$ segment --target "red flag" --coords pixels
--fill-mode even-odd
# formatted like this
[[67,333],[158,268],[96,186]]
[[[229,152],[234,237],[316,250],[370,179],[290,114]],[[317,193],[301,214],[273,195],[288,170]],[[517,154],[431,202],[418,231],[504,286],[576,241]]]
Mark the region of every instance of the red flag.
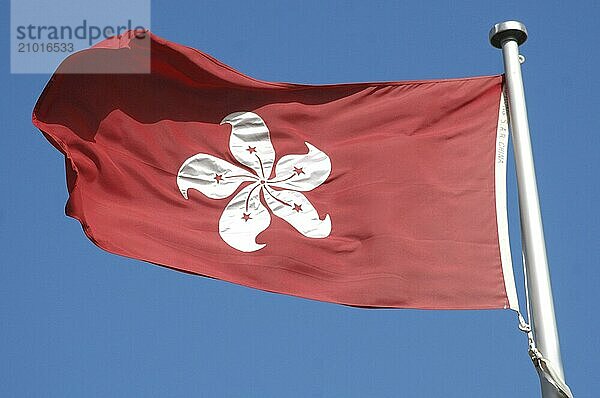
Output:
[[[446,309],[517,308],[508,242],[505,202],[505,171],[506,123],[502,95],[502,76],[442,80],[324,85],[320,86],[265,82],[250,78],[196,50],[152,36],[150,40],[115,38],[69,57],[50,80],[33,111],[33,122],[65,156],[69,198],[66,213],[80,221],[88,238],[107,251],[176,269],[270,291],[358,306]],[[97,63],[136,66],[151,45],[151,74],[68,74],[92,70]]]

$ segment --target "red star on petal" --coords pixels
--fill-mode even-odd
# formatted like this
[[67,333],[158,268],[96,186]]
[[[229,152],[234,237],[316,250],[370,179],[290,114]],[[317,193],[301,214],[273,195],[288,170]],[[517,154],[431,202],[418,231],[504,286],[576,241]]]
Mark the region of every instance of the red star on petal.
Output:
[[256,147],[253,147],[249,146],[246,150],[251,154],[257,152],[256,149]]
[[243,214],[242,219],[246,222],[251,219],[253,219],[250,216],[250,214],[244,213]]
[[297,175],[304,174],[305,174],[303,170],[303,167],[298,167],[294,166],[294,171]]
[[215,174],[214,180],[215,179],[217,183],[219,183],[223,180],[223,176],[218,174]]
[[302,207],[300,206],[303,206],[295,203],[294,204],[294,208],[292,209],[298,212],[302,211]]

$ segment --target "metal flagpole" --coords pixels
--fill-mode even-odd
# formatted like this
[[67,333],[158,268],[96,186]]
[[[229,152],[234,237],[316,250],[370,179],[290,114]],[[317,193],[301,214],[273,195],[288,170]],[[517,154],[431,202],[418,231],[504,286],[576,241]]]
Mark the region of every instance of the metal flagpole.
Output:
[[519,54],[519,46],[527,40],[527,31],[525,25],[516,21],[506,21],[494,25],[489,34],[489,40],[494,47],[502,49],[505,72],[505,79],[509,103],[510,124],[512,133],[518,188],[523,254],[528,294],[528,302],[531,312],[530,322],[532,327],[534,344],[532,358],[539,374],[543,398],[555,398],[569,396],[570,392],[564,383],[564,376],[548,266],[531,144],[524,90],[520,65],[523,59]]

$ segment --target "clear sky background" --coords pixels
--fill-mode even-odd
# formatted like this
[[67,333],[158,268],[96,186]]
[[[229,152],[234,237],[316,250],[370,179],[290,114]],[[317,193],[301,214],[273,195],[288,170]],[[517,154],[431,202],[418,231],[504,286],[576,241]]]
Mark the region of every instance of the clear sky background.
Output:
[[[519,331],[512,311],[435,311],[359,309],[273,294],[186,274],[106,253],[92,244],[84,235],[78,222],[63,215],[67,197],[63,158],[31,124],[31,110],[50,75],[10,75],[9,70],[9,8],[4,1],[0,17],[0,43],[5,55],[0,63],[1,154],[0,159],[0,397],[538,397],[539,381],[527,354],[526,336]],[[577,397],[597,397],[600,390],[600,320],[597,307],[600,300],[598,174],[600,168],[599,65],[598,28],[600,5],[597,1],[494,2],[421,0],[408,2],[324,1],[286,2],[152,1],[152,30],[161,37],[203,50],[246,74],[263,80],[315,83],[425,79],[495,74],[503,71],[501,52],[489,45],[488,32],[493,23],[508,19],[522,20],[531,36],[521,50],[527,59],[523,70],[566,378]],[[509,219],[519,293],[523,293],[514,166],[511,155],[509,169]]]

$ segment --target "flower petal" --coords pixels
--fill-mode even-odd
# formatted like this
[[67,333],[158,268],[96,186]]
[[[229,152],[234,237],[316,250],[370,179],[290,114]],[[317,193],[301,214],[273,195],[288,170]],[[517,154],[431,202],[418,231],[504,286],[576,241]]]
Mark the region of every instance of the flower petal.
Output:
[[260,200],[260,193],[261,189],[259,184],[250,184],[239,192],[229,203],[225,209],[219,221],[219,232],[221,237],[227,244],[236,249],[245,252],[251,252],[263,248],[266,244],[256,244],[255,238],[270,225],[271,218],[269,212],[263,205]]
[[269,179],[275,157],[275,152],[271,142],[268,129],[263,120],[257,115],[251,112],[236,112],[226,116],[220,124],[229,123],[232,127],[229,144],[232,155],[241,163],[255,170],[258,176],[262,178]]
[[210,198],[217,199],[221,199],[230,196],[239,186],[242,182],[249,181],[254,181],[258,179],[249,172],[231,164],[226,161],[207,154],[199,153],[185,160],[178,173],[177,179],[177,183],[181,193],[187,200],[188,196],[187,193],[188,189],[194,189],[199,191]]
[[269,184],[278,187],[300,191],[310,191],[323,183],[328,177],[331,171],[331,162],[329,157],[323,152],[306,141],[305,144],[310,152],[304,155],[287,155],[281,158],[277,163],[275,168],[276,176]]
[[278,191],[271,188],[265,187],[265,192],[264,197],[269,207],[275,215],[285,220],[301,233],[306,236],[312,238],[325,238],[331,233],[331,221],[328,213],[323,220],[320,219],[317,211],[309,201],[302,193],[293,191],[285,190]]

